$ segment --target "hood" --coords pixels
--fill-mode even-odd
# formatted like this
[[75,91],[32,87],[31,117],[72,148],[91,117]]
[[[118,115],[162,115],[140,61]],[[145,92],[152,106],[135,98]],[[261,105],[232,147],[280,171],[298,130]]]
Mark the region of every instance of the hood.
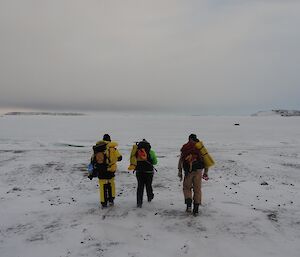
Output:
[[113,148],[118,146],[118,143],[114,141],[108,142],[108,145],[106,145],[110,148]]

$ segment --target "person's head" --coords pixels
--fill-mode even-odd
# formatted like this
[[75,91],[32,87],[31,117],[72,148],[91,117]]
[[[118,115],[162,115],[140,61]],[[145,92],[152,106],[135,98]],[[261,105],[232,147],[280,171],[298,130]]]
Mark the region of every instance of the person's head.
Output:
[[145,139],[143,139],[143,140],[137,143],[138,149],[144,148],[146,151],[150,151],[151,147],[150,143]]
[[188,139],[189,139],[190,142],[191,140],[197,142],[198,140],[196,134],[190,134]]
[[108,134],[104,134],[103,139],[105,141],[111,141],[110,135]]

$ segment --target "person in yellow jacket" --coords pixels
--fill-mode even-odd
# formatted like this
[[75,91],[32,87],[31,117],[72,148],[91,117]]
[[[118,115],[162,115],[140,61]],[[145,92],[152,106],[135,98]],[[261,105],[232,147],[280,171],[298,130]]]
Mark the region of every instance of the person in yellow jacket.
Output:
[[[186,211],[191,213],[192,209],[192,201],[193,203],[193,213],[196,217],[199,211],[199,207],[202,203],[202,193],[201,189],[202,179],[208,180],[208,169],[214,165],[214,161],[207,151],[203,143],[199,140],[195,134],[191,134],[187,143],[183,145],[181,149],[181,153],[178,165],[178,176],[182,182],[182,170],[184,170],[183,192],[186,206]],[[203,170],[203,175],[201,174]]]
[[104,209],[108,204],[113,206],[116,193],[115,190],[115,183],[114,179],[115,175],[115,171],[117,170],[117,162],[122,160],[122,156],[117,149],[118,143],[111,140],[110,136],[107,134],[103,135],[103,140],[98,141],[95,146],[93,146],[94,153],[91,159],[91,162],[93,166],[94,172],[96,172],[98,176],[99,181],[100,199],[101,204]]

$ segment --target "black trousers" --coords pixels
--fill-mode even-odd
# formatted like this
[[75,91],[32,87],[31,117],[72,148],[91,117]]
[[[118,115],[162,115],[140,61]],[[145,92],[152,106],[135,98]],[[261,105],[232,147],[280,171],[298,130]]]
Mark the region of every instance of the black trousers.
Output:
[[146,187],[146,190],[148,201],[150,201],[152,200],[154,196],[152,186],[153,177],[153,173],[145,173],[137,171],[136,173],[137,183],[138,181],[137,192],[137,204],[140,205],[143,203],[143,199],[144,187]]
[[104,184],[104,195],[105,203],[109,202],[107,201],[111,202],[115,199],[112,196],[112,189],[111,184]]

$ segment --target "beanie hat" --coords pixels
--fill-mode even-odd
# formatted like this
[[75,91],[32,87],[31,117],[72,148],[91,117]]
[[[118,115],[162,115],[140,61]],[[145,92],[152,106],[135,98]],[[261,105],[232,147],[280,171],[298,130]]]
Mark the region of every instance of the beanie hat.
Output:
[[108,134],[104,134],[103,139],[105,141],[111,141],[111,139],[109,135]]
[[197,137],[196,134],[190,134],[189,136],[189,140],[196,141],[197,141]]

